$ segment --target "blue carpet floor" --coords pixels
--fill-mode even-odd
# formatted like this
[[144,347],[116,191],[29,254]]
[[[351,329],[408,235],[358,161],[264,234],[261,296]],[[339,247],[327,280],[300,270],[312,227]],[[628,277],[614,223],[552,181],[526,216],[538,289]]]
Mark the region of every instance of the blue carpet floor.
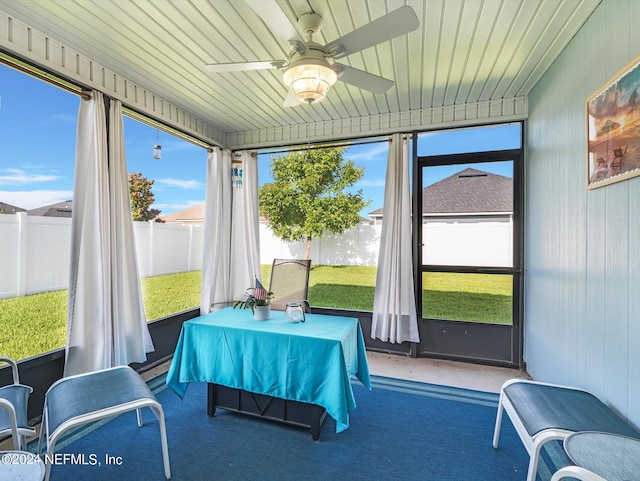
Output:
[[[377,480],[480,481],[525,480],[528,456],[508,418],[504,418],[499,450],[491,448],[498,396],[494,394],[373,376],[373,392],[354,381],[354,390],[358,407],[350,414],[350,428],[339,434],[335,434],[335,422],[328,416],[322,427],[320,441],[314,442],[307,430],[218,410],[215,417],[206,416],[206,384],[192,382],[183,401],[164,385],[164,376],[150,382],[165,411],[173,480],[314,481],[337,480]],[[130,413],[81,429],[59,442],[56,453],[85,454],[86,465],[68,460],[52,466],[51,481],[88,480],[164,480],[158,424],[150,410],[145,409],[143,427],[137,428],[135,413]],[[539,474],[540,481],[548,481],[556,468],[564,463],[560,447],[543,452]],[[117,464],[106,465],[107,456]]]

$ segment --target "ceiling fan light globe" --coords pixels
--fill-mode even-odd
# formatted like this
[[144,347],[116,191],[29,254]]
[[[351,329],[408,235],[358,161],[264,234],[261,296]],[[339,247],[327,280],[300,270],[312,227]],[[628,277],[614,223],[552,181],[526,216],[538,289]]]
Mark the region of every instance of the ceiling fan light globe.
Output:
[[283,81],[291,90],[295,95],[297,100],[303,103],[314,103],[320,101],[325,97],[327,92],[337,80],[337,73],[326,65],[310,63],[302,63],[291,67],[284,72],[283,77]]

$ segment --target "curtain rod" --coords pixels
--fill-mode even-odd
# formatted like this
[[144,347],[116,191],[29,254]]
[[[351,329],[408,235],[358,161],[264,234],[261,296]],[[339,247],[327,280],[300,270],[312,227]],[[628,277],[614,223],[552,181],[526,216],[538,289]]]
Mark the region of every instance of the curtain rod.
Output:
[[361,145],[373,144],[378,143],[386,143],[390,142],[390,138],[386,138],[382,139],[374,139],[366,141],[352,142],[343,142],[335,144],[329,143],[320,144],[316,144],[312,146],[297,146],[286,149],[279,150],[273,151],[266,150],[259,152],[262,154],[276,154],[294,152],[304,151],[309,150],[316,150],[328,148],[351,147]]
[[149,126],[173,135],[197,146],[205,148],[209,152],[211,152],[213,147],[218,145],[208,143],[198,138],[155,120],[137,111],[123,105],[123,111],[128,117],[141,122]]
[[83,88],[54,75],[31,64],[17,59],[1,51],[0,52],[0,62],[14,69],[41,80],[74,94],[81,96],[83,99],[88,100],[91,96],[82,90]]

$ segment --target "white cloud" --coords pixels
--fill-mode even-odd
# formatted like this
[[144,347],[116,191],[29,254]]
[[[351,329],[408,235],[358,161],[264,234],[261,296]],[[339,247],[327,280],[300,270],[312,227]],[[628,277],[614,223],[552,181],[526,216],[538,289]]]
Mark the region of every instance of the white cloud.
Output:
[[367,180],[362,180],[358,181],[355,185],[357,187],[380,187],[385,185],[385,179],[371,179]]
[[365,161],[374,160],[375,158],[379,158],[382,154],[387,155],[389,146],[388,142],[382,142],[382,143],[359,147],[359,149],[364,149],[357,153],[352,153],[354,154],[348,152],[345,154],[345,158],[355,161]]
[[28,210],[59,202],[66,201],[72,199],[73,191],[57,190],[14,191],[0,191],[0,201]]
[[5,169],[5,174],[0,174],[0,184],[10,185],[11,184],[19,184],[43,182],[48,182],[57,180],[61,177],[57,175],[47,174],[49,175],[27,173],[26,171],[19,169]]
[[204,182],[197,180],[189,180],[169,178],[162,179],[156,179],[154,183],[185,189],[197,189],[204,188]]

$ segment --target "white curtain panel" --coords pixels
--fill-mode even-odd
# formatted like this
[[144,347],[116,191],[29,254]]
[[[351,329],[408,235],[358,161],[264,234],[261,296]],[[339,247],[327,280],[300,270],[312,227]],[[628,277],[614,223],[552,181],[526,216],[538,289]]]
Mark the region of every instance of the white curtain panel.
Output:
[[105,100],[101,92],[93,91],[89,100],[81,100],[78,118],[71,242],[71,257],[68,310],[66,358],[64,375],[67,376],[146,360],[146,353],[154,350],[144,314],[138,276],[123,138],[122,107],[119,101],[110,100],[109,127],[110,134],[108,139]]
[[385,342],[400,343],[407,341],[419,342],[415,303],[412,260],[411,201],[409,185],[409,166],[408,141],[400,134],[394,134],[390,142],[386,176],[381,237],[372,319],[371,336]]
[[244,151],[232,153],[228,150],[221,151],[216,148],[209,154],[207,168],[207,181],[205,203],[205,217],[201,304],[200,311],[203,314],[225,307],[242,298],[248,288],[253,286],[255,277],[260,278],[259,226],[258,201],[257,153]]
[[230,292],[230,247],[231,237],[232,191],[231,151],[227,149],[223,151],[217,147],[210,150],[207,160],[204,237],[201,298],[201,304],[200,311],[202,315],[226,306],[232,299]]
[[236,181],[232,183],[232,194],[233,198],[231,240],[231,264],[230,279],[232,299],[237,300],[243,297],[247,289],[254,286],[255,278],[261,279],[260,266],[258,184],[257,152],[239,151],[234,153],[234,162],[231,169],[241,169],[242,174],[236,176]]
[[143,304],[136,253],[134,232],[125,149],[122,103],[117,100],[111,100],[109,115],[109,194],[111,216],[110,228],[111,248],[111,286],[113,337],[113,358],[110,366],[128,365],[133,362],[146,362],[146,353],[155,351],[149,331]]

